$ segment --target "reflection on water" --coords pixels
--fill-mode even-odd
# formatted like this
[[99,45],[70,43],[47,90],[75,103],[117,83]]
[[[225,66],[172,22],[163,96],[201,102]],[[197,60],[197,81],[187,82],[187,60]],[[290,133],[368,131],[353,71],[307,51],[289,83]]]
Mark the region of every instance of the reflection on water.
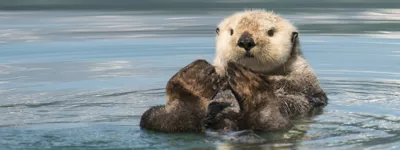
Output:
[[339,149],[361,148],[380,149],[398,149],[400,144],[400,78],[399,21],[400,10],[396,9],[358,7],[353,9],[311,9],[307,8],[291,9],[279,8],[277,12],[293,21],[300,29],[300,37],[304,54],[321,80],[321,84],[326,90],[330,99],[329,104],[319,116],[297,120],[295,128],[287,132],[275,133],[259,133],[269,142],[259,145],[247,145],[230,143],[200,134],[187,133],[181,134],[169,134],[140,130],[138,125],[140,117],[147,108],[154,105],[165,104],[165,85],[169,78],[182,67],[194,60],[202,58],[211,62],[214,55],[214,33],[217,22],[234,10],[190,11],[186,12],[161,10],[157,11],[59,11],[0,11],[0,123],[0,145],[6,149],[41,149],[124,148],[171,149],[182,148],[186,149],[197,148],[209,149],[220,148],[260,148]]

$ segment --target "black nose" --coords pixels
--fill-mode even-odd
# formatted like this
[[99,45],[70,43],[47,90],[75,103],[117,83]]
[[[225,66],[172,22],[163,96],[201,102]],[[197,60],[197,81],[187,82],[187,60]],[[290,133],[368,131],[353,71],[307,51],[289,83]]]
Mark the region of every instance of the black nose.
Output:
[[247,32],[244,32],[241,36],[238,41],[238,46],[243,48],[247,51],[251,51],[249,50],[255,46],[255,44],[253,38],[250,36],[252,35]]

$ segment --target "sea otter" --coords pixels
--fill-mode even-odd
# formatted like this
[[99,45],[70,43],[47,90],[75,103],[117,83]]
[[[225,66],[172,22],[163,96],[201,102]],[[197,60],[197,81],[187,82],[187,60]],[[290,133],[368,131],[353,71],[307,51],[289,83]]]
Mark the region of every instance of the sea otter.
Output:
[[[217,27],[216,48],[216,57],[213,65],[204,60],[197,60],[183,68],[169,80],[166,87],[167,101],[166,106],[155,106],[144,112],[140,124],[142,128],[168,132],[201,132],[208,128],[215,129],[240,130],[250,129],[258,131],[269,131],[284,130],[291,127],[291,118],[308,114],[316,108],[327,104],[326,94],[320,86],[316,76],[301,53],[297,29],[287,20],[274,13],[261,10],[248,10],[233,14],[222,21]],[[231,106],[236,101],[238,109]]]

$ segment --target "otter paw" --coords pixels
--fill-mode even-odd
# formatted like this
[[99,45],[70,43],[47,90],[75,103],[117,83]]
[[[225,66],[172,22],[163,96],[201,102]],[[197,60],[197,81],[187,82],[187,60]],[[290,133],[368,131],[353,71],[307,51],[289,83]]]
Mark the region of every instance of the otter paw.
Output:
[[311,96],[306,96],[306,97],[310,104],[311,103],[314,107],[318,107],[325,106],[327,105],[327,99],[328,99],[326,95],[324,94],[317,94],[319,95]]
[[317,107],[325,105],[326,104],[319,102],[321,101],[320,98],[318,98],[310,96],[306,96],[306,97],[308,101],[308,102],[312,104],[312,106]]
[[220,119],[223,119],[221,113],[228,107],[232,105],[230,103],[222,102],[211,102],[208,106],[207,111],[207,115],[204,121],[206,128],[212,128],[220,122],[223,121]]

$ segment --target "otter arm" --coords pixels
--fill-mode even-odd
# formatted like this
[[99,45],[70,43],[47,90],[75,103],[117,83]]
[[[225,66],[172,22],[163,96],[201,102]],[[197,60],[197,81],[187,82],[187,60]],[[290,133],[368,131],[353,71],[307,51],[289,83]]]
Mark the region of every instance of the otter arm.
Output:
[[289,116],[280,110],[281,106],[279,100],[275,95],[272,84],[273,83],[268,80],[239,64],[233,63],[228,63],[228,67],[227,72],[229,85],[236,98],[237,99],[243,115],[242,119],[240,121],[240,129],[249,129],[265,131],[269,131],[286,130],[292,126],[289,120]]
[[183,68],[170,79],[167,84],[166,87],[167,102],[165,106],[156,106],[149,109],[144,113],[141,119],[140,126],[143,128],[167,132],[186,132],[190,131],[195,132],[202,131],[204,126],[202,122],[206,114],[206,109],[210,100],[217,94],[219,86],[217,81],[220,77],[216,74],[213,66],[204,60],[197,60]]

